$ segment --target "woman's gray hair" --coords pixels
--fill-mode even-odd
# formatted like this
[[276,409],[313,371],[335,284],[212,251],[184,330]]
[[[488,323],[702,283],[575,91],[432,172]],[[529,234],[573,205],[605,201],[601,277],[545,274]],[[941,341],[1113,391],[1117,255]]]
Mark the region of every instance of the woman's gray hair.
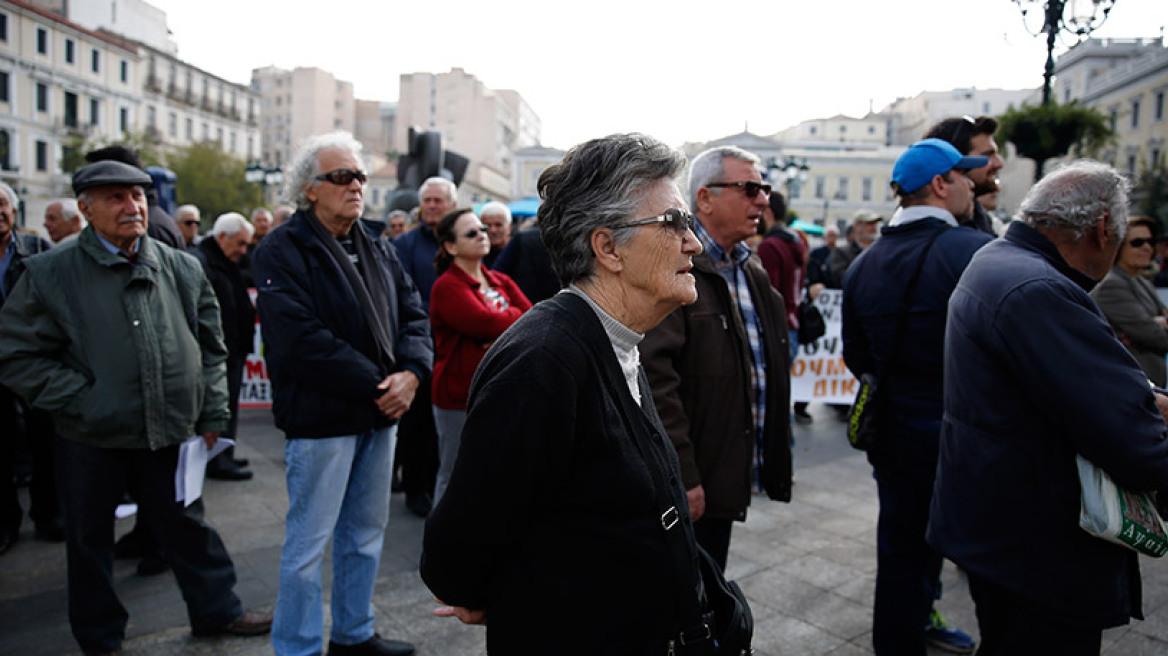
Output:
[[363,162],[361,156],[362,146],[350,133],[341,131],[309,137],[301,144],[286,172],[281,195],[281,199],[291,203],[299,210],[309,210],[312,206],[306,195],[306,191],[322,184],[314,178],[320,174],[318,157],[319,153],[325,150],[337,149],[350,151],[359,162]]
[[211,234],[216,238],[223,234],[228,235],[234,235],[240,231],[244,231],[249,241],[254,234],[254,228],[250,222],[241,214],[236,212],[230,212],[219,215],[216,219],[211,230]]
[[696,213],[698,191],[711,183],[724,181],[725,170],[723,160],[729,158],[747,162],[757,167],[761,167],[761,161],[759,157],[737,146],[722,146],[709,149],[696,156],[690,166],[688,181],[688,202]]
[[1120,239],[1125,235],[1130,182],[1112,166],[1088,159],[1070,161],[1048,175],[1033,186],[1023,200],[1015,217],[1019,221],[1035,227],[1065,228],[1071,230],[1077,240],[1106,213],[1109,218],[1108,227],[1112,228]]
[[19,206],[20,202],[19,198],[13,188],[6,183],[0,182],[0,192],[6,194],[9,200],[11,206],[15,208]]
[[615,229],[614,238],[620,244],[632,238],[634,232],[619,230],[620,223],[635,219],[632,214],[655,183],[665,180],[676,180],[686,165],[684,156],[658,140],[641,133],[612,135],[588,141],[571,149],[561,162],[548,168],[540,175],[537,186],[542,201],[538,211],[540,234],[561,284],[565,285],[587,280],[594,275],[594,257],[590,236],[599,228]]

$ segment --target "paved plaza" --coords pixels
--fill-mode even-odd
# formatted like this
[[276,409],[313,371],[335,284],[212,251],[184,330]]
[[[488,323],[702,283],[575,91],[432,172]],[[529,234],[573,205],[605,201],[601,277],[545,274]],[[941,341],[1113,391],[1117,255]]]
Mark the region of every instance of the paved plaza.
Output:
[[[780,504],[756,496],[747,523],[735,525],[727,575],[739,581],[751,602],[756,622],[755,646],[758,656],[870,655],[871,602],[874,588],[877,502],[875,484],[863,455],[849,448],[833,411],[821,404],[811,404],[815,424],[796,427],[796,485],[792,504]],[[237,566],[238,591],[247,607],[272,607],[276,594],[286,500],[282,460],[284,441],[266,410],[244,410],[238,455],[249,458],[256,477],[244,483],[209,481],[206,496],[207,519],[220,531]],[[79,653],[69,630],[66,612],[64,545],[35,541],[27,520],[19,543],[0,559],[0,655],[44,656]],[[417,572],[424,521],[405,510],[403,495],[395,494],[376,593],[377,629],[383,635],[415,642],[419,656],[477,656],[485,653],[483,630],[431,616],[433,603]],[[136,575],[134,561],[116,561],[117,589],[130,614],[125,656],[168,655],[209,656],[255,656],[273,654],[267,638],[191,638],[184,607],[171,573],[148,578]],[[1119,656],[1168,655],[1168,560],[1142,559],[1146,620],[1104,633],[1104,654]],[[964,577],[949,563],[944,570],[945,596],[938,606],[952,623],[975,633],[976,624]],[[133,520],[118,521],[118,536],[129,530]]]

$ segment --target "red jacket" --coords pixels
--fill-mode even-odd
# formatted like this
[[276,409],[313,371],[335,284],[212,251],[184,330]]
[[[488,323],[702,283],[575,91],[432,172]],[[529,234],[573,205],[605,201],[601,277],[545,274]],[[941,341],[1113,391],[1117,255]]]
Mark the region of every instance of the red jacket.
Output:
[[489,285],[507,298],[508,306],[505,310],[494,309],[478,291],[478,283],[454,264],[435,281],[430,298],[430,318],[435,345],[435,360],[431,384],[433,405],[445,409],[465,409],[474,372],[491,344],[532,305],[508,275],[482,268]]

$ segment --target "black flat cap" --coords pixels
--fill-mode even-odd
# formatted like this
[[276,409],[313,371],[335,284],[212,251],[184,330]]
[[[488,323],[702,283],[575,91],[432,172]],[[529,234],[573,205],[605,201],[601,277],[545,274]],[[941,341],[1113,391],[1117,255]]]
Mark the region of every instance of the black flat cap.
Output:
[[138,185],[149,188],[152,184],[152,178],[143,170],[121,162],[109,160],[105,160],[90,164],[78,170],[74,175],[72,181],[72,187],[75,195],[79,195],[84,191],[95,187],[112,185],[125,186]]

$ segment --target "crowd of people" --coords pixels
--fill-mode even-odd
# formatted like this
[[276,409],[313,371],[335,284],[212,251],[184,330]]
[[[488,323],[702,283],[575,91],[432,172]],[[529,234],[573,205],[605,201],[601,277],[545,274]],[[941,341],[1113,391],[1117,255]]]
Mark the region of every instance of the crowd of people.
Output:
[[[1001,168],[991,117],[940,121],[900,156],[890,175],[896,211],[859,210],[845,231],[826,225],[821,246],[812,249],[754,154],[733,146],[714,147],[689,159],[646,134],[614,135],[581,143],[539,177],[540,208],[533,225],[518,226],[502,202],[461,208],[455,182],[436,176],[419,185],[418,207],[367,220],[361,145],[345,132],[309,138],[287,168],[283,206],[204,219],[194,204],[164,213],[134,152],[119,146],[93,152],[72,178],[75,199],[55,199],[45,210],[46,240],[14,229],[16,193],[0,183],[0,426],[21,426],[31,465],[29,516],[39,539],[66,542],[70,625],[85,654],[119,654],[128,619],[110,575],[114,557],[139,556],[141,574],[173,570],[196,635],[270,635],[278,655],[410,655],[414,646],[376,632],[373,597],[394,487],[426,524],[420,573],[440,604],[434,614],[484,626],[490,653],[528,653],[554,644],[561,654],[711,654],[718,639],[704,561],[726,568],[735,525],[758,500],[793,501],[793,424],[812,421],[805,404],[791,404],[790,373],[806,318],[799,305],[827,289],[843,290],[843,357],[849,369],[878,390],[876,441],[867,447],[879,500],[872,642],[877,655],[923,655],[930,644],[956,653],[1013,654],[1029,651],[1098,654],[1102,629],[1142,616],[1135,553],[1079,530],[1079,455],[1131,490],[1168,491],[1167,310],[1153,288],[1158,222],[1128,215],[1128,182],[1111,167],[1087,160],[1071,162],[1035,184],[1008,226],[992,217]],[[288,503],[274,612],[246,611],[235,591],[235,565],[200,503],[174,502],[174,472],[181,449],[236,438],[245,359],[255,349],[258,316],[276,426],[284,435]],[[948,624],[937,609],[943,557],[967,572],[981,639]],[[17,541],[21,522],[11,438],[0,451],[0,554]],[[208,478],[249,481],[249,463],[229,448],[207,462]],[[113,509],[128,497],[139,505],[135,529],[114,543]],[[331,610],[326,628],[324,561],[331,542]]]

